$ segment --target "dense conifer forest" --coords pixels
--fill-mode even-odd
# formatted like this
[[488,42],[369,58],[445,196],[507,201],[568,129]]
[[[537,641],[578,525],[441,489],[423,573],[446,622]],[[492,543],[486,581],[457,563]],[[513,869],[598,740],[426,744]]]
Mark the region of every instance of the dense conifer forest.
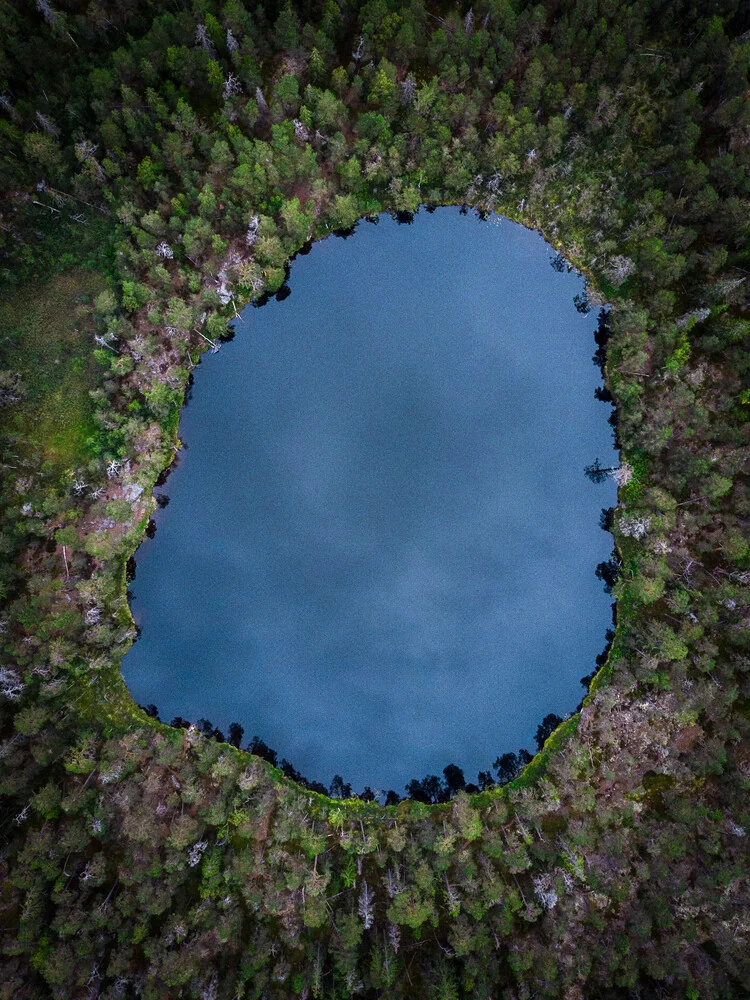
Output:
[[[3,518],[0,647],[0,998],[267,1000],[372,998],[665,998],[701,1000],[747,996],[750,977],[750,744],[748,474],[750,236],[750,11],[740,0],[525,0],[255,2],[251,0],[34,0],[0,4],[0,307]],[[126,593],[127,566],[156,506],[151,489],[176,457],[179,409],[201,351],[216,349],[242,305],[284,292],[287,262],[302,246],[379,212],[409,214],[440,203],[506,216],[539,230],[589,281],[583,309],[602,307],[597,356],[617,412],[619,505],[606,516],[617,548],[603,572],[618,606],[614,640],[578,714],[542,730],[537,757],[503,761],[469,793],[454,775],[384,808],[337,782],[332,799],[271,762],[261,738],[248,753],[205,726],[166,726],[131,701],[118,668],[134,634]]]

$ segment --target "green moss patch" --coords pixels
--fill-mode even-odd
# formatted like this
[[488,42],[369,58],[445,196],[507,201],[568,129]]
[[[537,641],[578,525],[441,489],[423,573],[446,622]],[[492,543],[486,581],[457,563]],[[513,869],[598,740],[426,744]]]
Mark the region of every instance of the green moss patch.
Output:
[[74,466],[85,458],[87,440],[93,432],[93,404],[89,394],[101,372],[93,356],[93,335],[88,306],[107,286],[107,278],[93,271],[78,269],[58,274],[46,284],[28,283],[9,289],[0,301],[0,340],[4,344],[2,369],[19,376],[17,383],[21,404],[6,409],[4,416],[8,433],[19,444],[60,468]]

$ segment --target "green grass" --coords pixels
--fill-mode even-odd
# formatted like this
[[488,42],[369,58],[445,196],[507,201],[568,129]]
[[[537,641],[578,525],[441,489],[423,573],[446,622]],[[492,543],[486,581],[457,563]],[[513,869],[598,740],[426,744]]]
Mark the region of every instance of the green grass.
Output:
[[77,269],[58,273],[45,283],[31,282],[6,288],[0,302],[0,350],[2,368],[20,374],[24,395],[21,404],[7,408],[4,415],[6,432],[15,440],[11,450],[27,450],[62,469],[74,466],[86,457],[86,440],[92,435],[93,404],[88,393],[98,379],[97,364],[93,356],[93,333],[87,307],[107,285],[107,277],[92,270]]
[[[4,225],[0,232],[0,299],[27,282],[46,283],[57,273],[83,268],[114,276],[114,247],[115,225],[112,219],[87,209],[75,200],[65,199],[56,203],[47,196],[38,196],[49,205],[58,205],[58,214],[51,213],[47,208],[34,204],[35,200],[10,196],[2,200],[0,207]],[[80,212],[83,223],[74,221],[72,216]]]

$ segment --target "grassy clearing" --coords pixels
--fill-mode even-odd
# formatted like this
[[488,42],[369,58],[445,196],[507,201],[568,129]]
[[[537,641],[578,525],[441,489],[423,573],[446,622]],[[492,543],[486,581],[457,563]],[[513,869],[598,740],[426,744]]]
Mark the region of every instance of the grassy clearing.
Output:
[[87,439],[91,436],[93,407],[89,392],[97,380],[97,365],[92,353],[92,329],[87,307],[107,286],[107,277],[92,270],[76,269],[59,273],[46,283],[29,282],[6,289],[0,301],[0,342],[4,368],[20,375],[23,397],[21,404],[8,410],[6,430],[14,441],[13,448],[27,449],[60,469],[73,466],[85,459]]
[[16,289],[29,282],[44,284],[56,273],[83,268],[115,276],[113,238],[115,228],[111,219],[83,208],[80,203],[69,197],[57,199],[58,208],[50,210],[26,197],[11,194],[0,200],[0,295],[4,298],[9,289]]

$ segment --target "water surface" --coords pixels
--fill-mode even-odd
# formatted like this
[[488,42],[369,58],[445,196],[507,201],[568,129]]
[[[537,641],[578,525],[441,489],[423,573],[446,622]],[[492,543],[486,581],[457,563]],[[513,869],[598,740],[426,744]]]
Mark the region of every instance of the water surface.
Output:
[[608,407],[593,398],[600,375],[592,363],[596,314],[581,315],[572,299],[584,290],[581,277],[551,268],[552,251],[539,235],[508,221],[489,222],[441,208],[404,226],[384,215],[376,226],[362,221],[350,239],[329,238],[292,263],[289,298],[244,311],[233,341],[201,363],[179,430],[186,447],[165,488],[172,502],[157,514],[158,533],[139,550],[132,608],[143,635],[123,660],[124,677],[137,702],[157,704],[163,719],[207,717],[223,729],[235,720],[288,758],[306,777],[328,783],[335,772],[355,785],[397,789],[454,761],[472,778],[504,751],[533,746],[535,727],[546,713],[568,714],[583,696],[579,679],[593,670],[611,620],[609,599],[594,574],[597,563],[609,557],[611,537],[599,528],[600,509],[615,502],[614,486],[593,486],[582,471],[594,458],[614,462]]

